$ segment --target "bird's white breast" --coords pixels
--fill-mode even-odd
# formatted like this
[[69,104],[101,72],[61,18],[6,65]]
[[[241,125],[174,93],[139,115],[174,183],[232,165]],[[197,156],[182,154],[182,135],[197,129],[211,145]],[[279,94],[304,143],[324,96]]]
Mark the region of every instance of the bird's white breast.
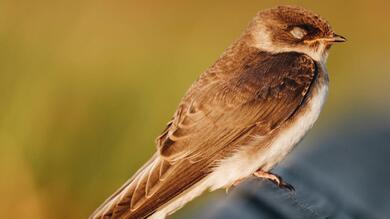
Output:
[[[266,150],[255,150],[249,149],[249,151],[244,150],[237,153],[231,157],[225,160],[224,159],[209,178],[211,191],[212,190],[228,186],[238,179],[244,178],[250,175],[260,167],[264,170],[267,171],[283,159],[302,138],[313,125],[319,116],[321,110],[326,98],[328,89],[327,83],[314,88],[318,90],[313,95],[311,99],[308,103],[307,108],[292,124],[280,131],[270,144]],[[250,145],[244,146],[248,148],[261,146],[264,142],[264,136],[256,136],[254,141]]]
[[[229,186],[237,180],[248,177],[260,167],[265,168],[264,170],[269,170],[273,166],[280,161],[290,152],[294,145],[300,141],[304,135],[312,126],[317,119],[319,115],[326,98],[328,88],[327,84],[324,84],[319,87],[315,87],[316,90],[315,94],[308,103],[307,110],[292,124],[288,127],[283,129],[271,143],[267,150],[257,150],[257,152],[243,150],[236,153],[232,156],[220,162],[220,164],[211,174],[194,186],[179,196],[172,202],[160,209],[154,214],[150,216],[150,219],[160,219],[173,212],[194,198],[198,196],[207,189],[213,190]],[[252,148],[261,145],[264,140],[264,136],[256,136],[253,142],[249,145],[243,145],[243,148]]]

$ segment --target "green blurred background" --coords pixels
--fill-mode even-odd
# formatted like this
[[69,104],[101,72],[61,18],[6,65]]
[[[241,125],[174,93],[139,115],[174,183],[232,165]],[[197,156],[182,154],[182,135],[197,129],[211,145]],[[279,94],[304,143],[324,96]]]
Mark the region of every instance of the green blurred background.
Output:
[[[173,113],[182,95],[196,77],[211,64],[232,41],[237,37],[257,11],[280,4],[297,4],[316,11],[330,22],[335,30],[349,39],[348,43],[333,47],[327,64],[331,79],[329,99],[321,116],[310,136],[320,135],[321,130],[332,128],[333,122],[347,115],[359,112],[379,112],[389,116],[390,97],[390,75],[388,70],[390,45],[390,2],[385,0],[359,1],[234,1],[141,1],[75,0],[63,1],[41,0],[0,0],[0,214],[2,218],[85,218],[106,198],[140,167],[155,150],[154,141]],[[191,204],[175,216],[180,219],[195,204]]]

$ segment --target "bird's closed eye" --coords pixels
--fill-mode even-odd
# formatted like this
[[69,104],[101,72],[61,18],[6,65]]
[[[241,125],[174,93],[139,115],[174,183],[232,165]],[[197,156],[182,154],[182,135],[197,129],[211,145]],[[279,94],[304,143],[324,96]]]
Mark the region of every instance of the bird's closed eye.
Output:
[[302,28],[298,27],[294,27],[290,32],[293,37],[297,39],[302,39],[307,33],[307,31]]

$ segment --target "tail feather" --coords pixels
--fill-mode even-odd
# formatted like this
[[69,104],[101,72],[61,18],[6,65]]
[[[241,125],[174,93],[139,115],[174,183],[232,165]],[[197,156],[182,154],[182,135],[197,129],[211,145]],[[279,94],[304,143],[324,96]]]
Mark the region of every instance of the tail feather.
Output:
[[[156,180],[155,174],[160,175],[160,170],[162,165],[158,154],[155,154],[152,158],[139,169],[127,182],[96,209],[90,217],[90,219],[95,219],[118,218],[128,211],[132,211],[141,206],[143,202],[142,199],[146,199],[148,195],[152,194],[153,190],[152,186]],[[157,169],[159,171],[153,171]]]
[[209,174],[212,169],[211,161],[219,159],[217,157],[204,162],[199,162],[193,163],[185,159],[172,164],[168,162],[157,153],[138,171],[118,190],[101,205],[90,217],[90,219],[127,218],[135,218],[139,219],[148,217],[150,216],[182,196],[189,189],[195,184],[203,179]]

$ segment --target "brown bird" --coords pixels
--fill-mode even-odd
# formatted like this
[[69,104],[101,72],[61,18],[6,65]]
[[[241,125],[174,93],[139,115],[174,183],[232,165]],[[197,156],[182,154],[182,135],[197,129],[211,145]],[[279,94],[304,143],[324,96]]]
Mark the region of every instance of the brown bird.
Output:
[[278,176],[270,172],[271,168],[283,159],[301,139],[317,119],[327,95],[328,85],[328,77],[325,64],[331,45],[336,42],[344,42],[345,38],[335,33],[327,22],[314,13],[299,7],[280,6],[259,12],[253,19],[237,41],[233,43],[211,67],[201,74],[186,93],[172,119],[156,141],[157,151],[147,163],[141,168],[115,193],[109,198],[92,214],[91,218],[164,218],[178,209],[204,191],[230,187],[250,176],[269,179],[275,182],[278,186],[293,189]]

